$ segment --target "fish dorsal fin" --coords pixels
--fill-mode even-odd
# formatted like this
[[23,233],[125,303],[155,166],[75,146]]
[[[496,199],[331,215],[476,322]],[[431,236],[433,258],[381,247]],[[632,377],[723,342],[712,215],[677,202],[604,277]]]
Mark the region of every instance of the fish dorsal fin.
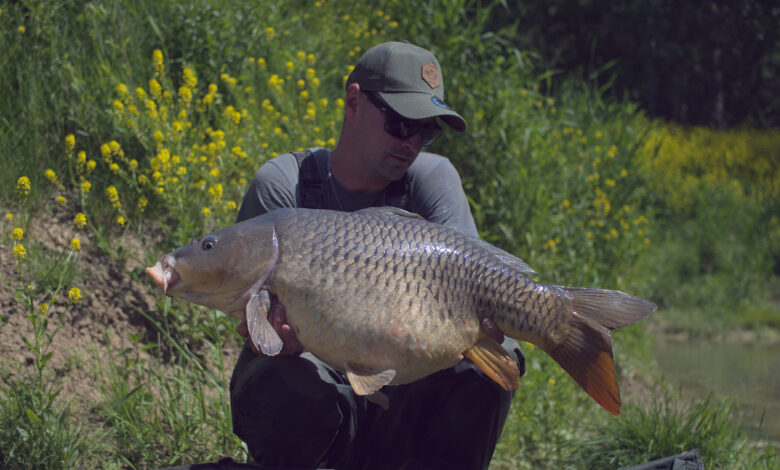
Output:
[[397,372],[393,369],[389,369],[375,372],[364,366],[348,362],[346,370],[347,377],[355,393],[358,395],[364,396],[373,394],[384,386],[389,384],[394,378]]
[[267,291],[263,290],[256,294],[251,296],[246,306],[246,320],[250,338],[256,348],[264,354],[271,356],[278,355],[282,348],[283,342],[267,318],[269,307],[270,309],[270,298]]
[[515,390],[519,388],[519,384],[520,372],[517,364],[500,344],[490,337],[483,333],[474,345],[462,354],[470,360],[486,375],[506,390]]
[[388,206],[382,206],[380,207],[372,207],[366,208],[355,212],[378,212],[395,215],[403,217],[415,218],[421,220],[426,220],[418,214],[401,209],[396,207]]
[[525,276],[533,277],[538,275],[538,273],[526,263],[526,262],[510,253],[482,240],[476,240],[474,241],[502,263],[507,265]]

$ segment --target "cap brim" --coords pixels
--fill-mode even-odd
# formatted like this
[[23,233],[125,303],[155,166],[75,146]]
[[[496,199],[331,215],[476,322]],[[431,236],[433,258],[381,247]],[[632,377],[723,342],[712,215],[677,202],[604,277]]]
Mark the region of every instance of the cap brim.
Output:
[[442,101],[435,94],[416,92],[398,92],[394,93],[384,92],[376,92],[392,109],[402,116],[408,119],[425,119],[433,117],[439,117],[450,127],[459,132],[465,131],[466,127],[466,122],[461,116]]

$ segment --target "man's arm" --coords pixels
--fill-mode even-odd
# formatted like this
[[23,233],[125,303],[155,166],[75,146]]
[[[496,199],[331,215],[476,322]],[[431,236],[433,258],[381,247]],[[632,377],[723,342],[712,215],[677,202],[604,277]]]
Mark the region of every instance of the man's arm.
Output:
[[447,158],[432,153],[421,153],[415,162],[410,168],[410,211],[417,213],[428,221],[448,226],[468,235],[477,238],[478,234],[458,172]]
[[281,208],[297,207],[296,196],[296,190],[299,170],[295,158],[292,154],[283,154],[263,164],[256,173],[250,186],[245,195],[237,217],[238,222]]

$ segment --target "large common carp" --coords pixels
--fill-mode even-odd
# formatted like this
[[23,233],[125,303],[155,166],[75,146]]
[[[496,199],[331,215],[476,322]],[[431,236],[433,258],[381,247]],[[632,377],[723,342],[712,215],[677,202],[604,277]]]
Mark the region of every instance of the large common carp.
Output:
[[487,243],[395,208],[372,208],[351,213],[303,209],[280,209],[206,235],[167,255],[147,271],[168,295],[220,310],[234,317],[246,316],[251,339],[264,354],[275,355],[281,351],[282,341],[267,319],[268,293],[274,294],[285,307],[287,319],[302,345],[322,360],[346,374],[356,394],[372,395],[385,385],[408,383],[457,363],[465,356],[505,389],[519,388],[519,371],[504,349],[481,328],[483,318],[491,319],[506,335],[536,344],[560,364],[584,390],[605,408],[617,416],[621,404],[615,375],[609,331],[637,321],[655,310],[654,304],[618,291],[567,287],[536,282],[528,277],[536,274],[524,261]]

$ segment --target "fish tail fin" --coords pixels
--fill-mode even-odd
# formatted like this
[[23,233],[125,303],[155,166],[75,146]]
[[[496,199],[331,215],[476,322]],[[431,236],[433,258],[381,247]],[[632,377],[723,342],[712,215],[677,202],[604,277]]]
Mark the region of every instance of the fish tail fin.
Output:
[[614,365],[610,335],[610,330],[620,328],[647,316],[655,309],[655,304],[621,292],[596,289],[562,287],[573,297],[568,334],[559,344],[541,346],[597,403],[616,416],[620,414],[621,402]]

